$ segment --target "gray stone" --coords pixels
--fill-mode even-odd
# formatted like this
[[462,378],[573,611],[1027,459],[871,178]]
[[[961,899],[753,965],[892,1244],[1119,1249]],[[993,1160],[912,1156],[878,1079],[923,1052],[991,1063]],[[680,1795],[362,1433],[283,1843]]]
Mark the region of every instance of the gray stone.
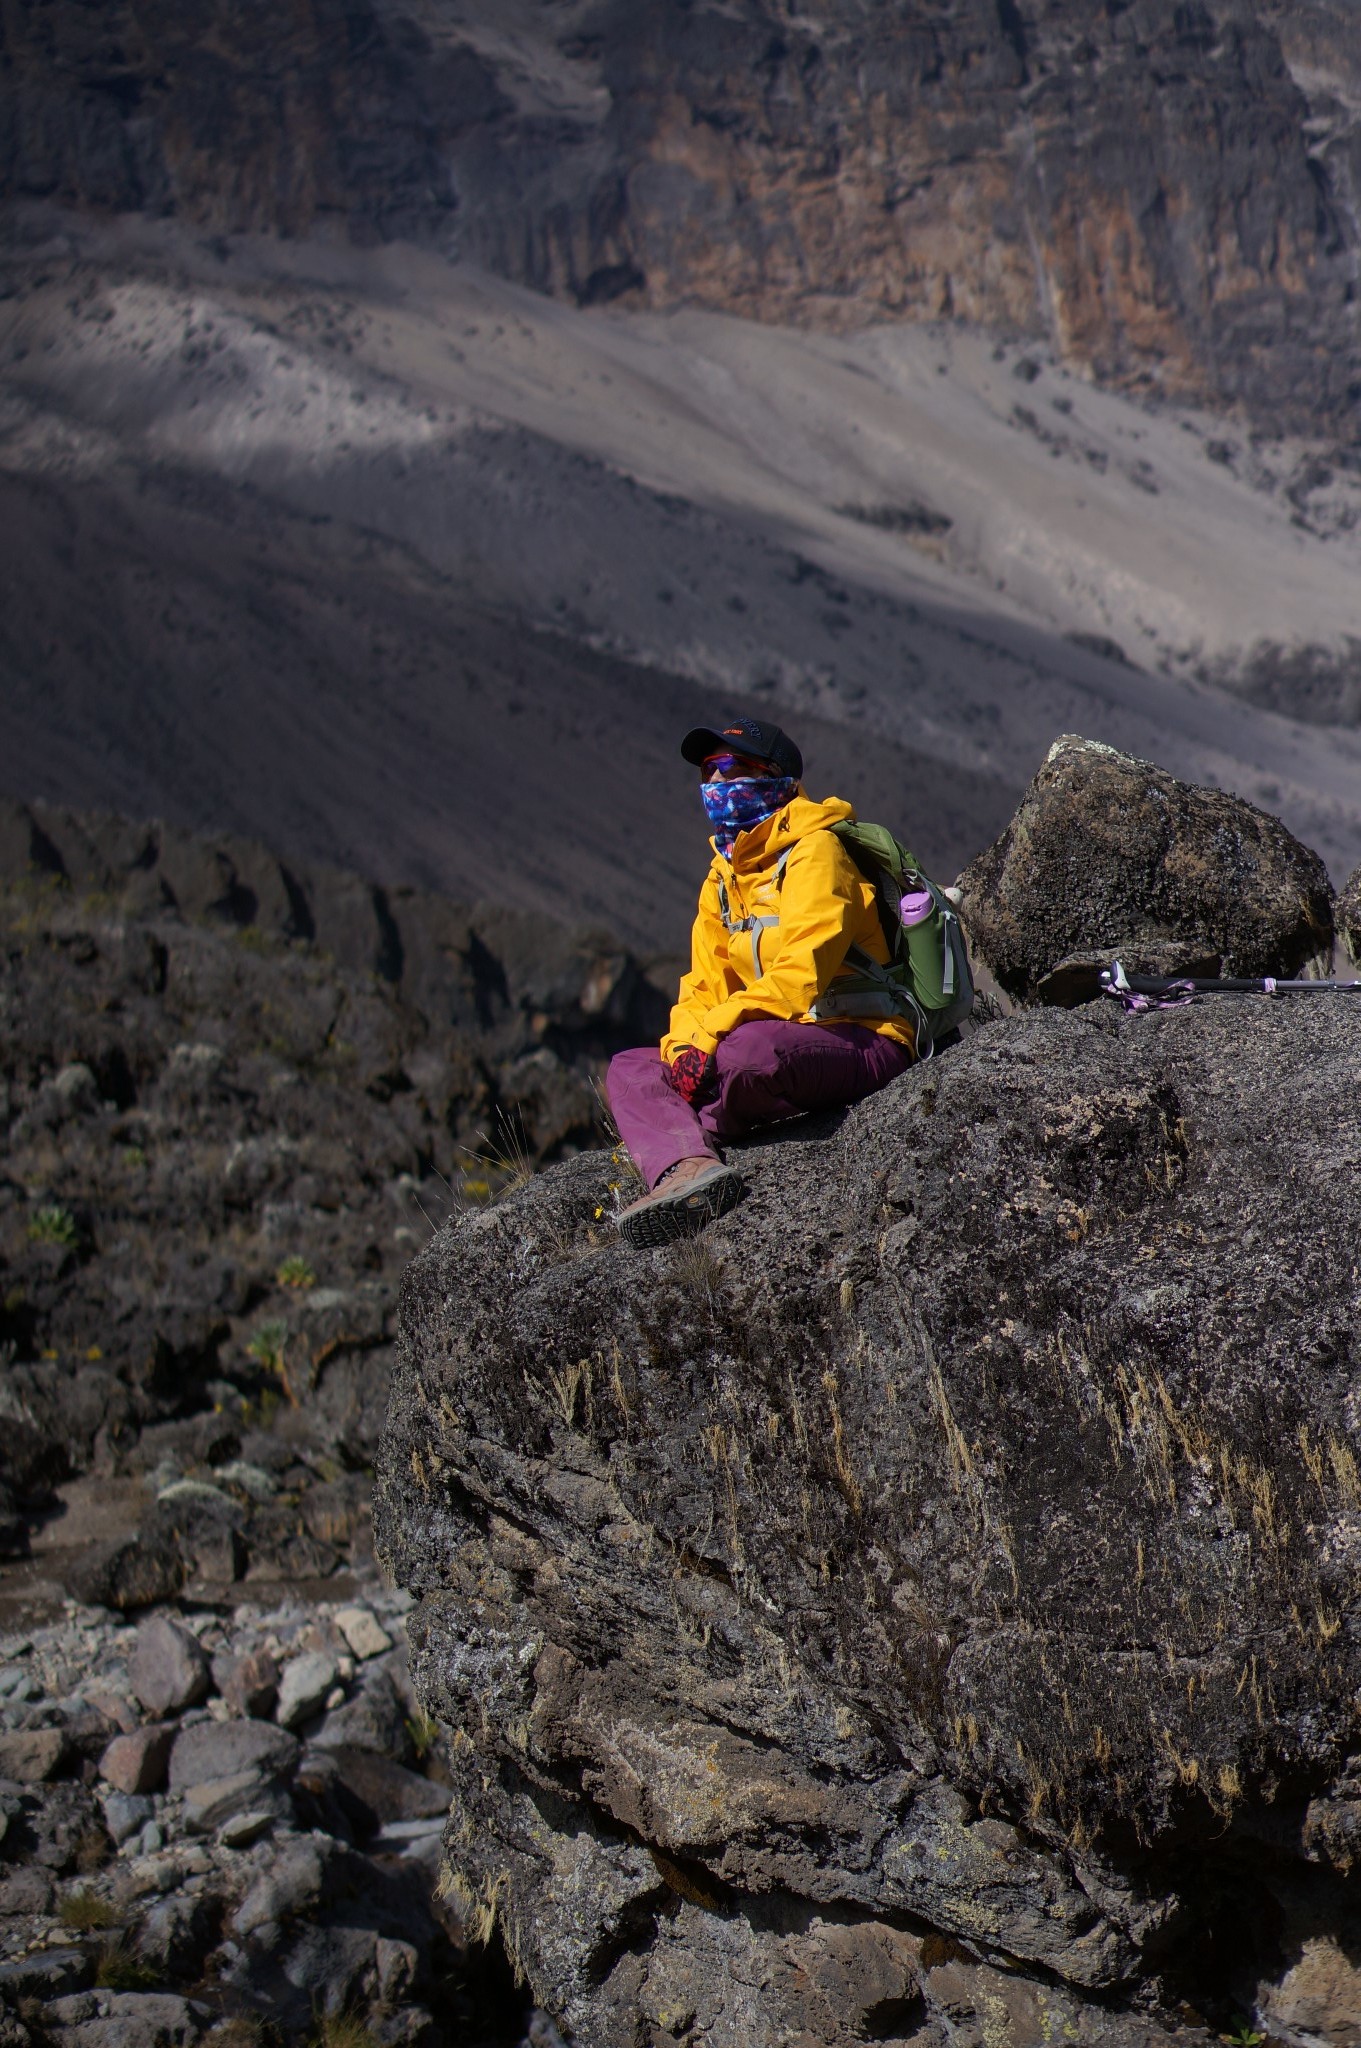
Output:
[[338,1673],[337,1659],[332,1652],[316,1651],[297,1656],[285,1665],[280,1679],[275,1714],[280,1725],[289,1728],[296,1727],[320,1710],[335,1684]]
[[224,1848],[240,1851],[267,1835],[275,1826],[278,1816],[270,1809],[257,1807],[240,1813],[227,1820],[220,1828],[218,1838]]
[[[1357,1557],[1361,1191],[1361,1014],[1348,999],[1211,1003],[1141,1018],[1106,1007],[1030,1010],[999,1020],[844,1115],[741,1146],[748,1197],[693,1245],[636,1258],[618,1244],[573,1251],[567,1220],[608,1200],[609,1158],[570,1160],[430,1245],[410,1269],[375,1512],[380,1553],[396,1581],[421,1588],[412,1660],[427,1707],[457,1733],[442,1753],[456,1782],[444,1853],[472,1897],[493,1895],[535,1996],[577,2040],[660,2038],[664,2012],[717,2048],[796,2037],[825,2048],[855,2037],[1126,2043],[1203,2038],[1189,2020],[1152,2017],[1165,1986],[1209,1969],[1206,1911],[1293,1930],[1253,1963],[1246,1998],[1320,2040],[1344,2041],[1356,1979],[1337,1930],[1350,1924],[1361,1781],[1353,1757],[1361,1639],[1350,1627]],[[1225,1970],[1214,1995],[1252,2010]],[[756,2011],[738,1985],[770,1984]],[[368,1846],[397,1848],[400,1822]],[[1308,1878],[1308,1912],[1286,1908]]]
[[283,1845],[269,1866],[246,1892],[231,1920],[234,1933],[243,1937],[276,1922],[304,1914],[316,1905],[324,1892],[330,1847],[324,1838],[312,1836],[293,1840]]
[[95,2016],[65,2021],[58,2017],[48,2030],[54,2048],[194,2048],[212,2016],[207,2008],[168,1993],[102,1992],[98,1996]]
[[140,1624],[130,1674],[133,1691],[144,1708],[154,1715],[177,1714],[207,1696],[211,1683],[209,1661],[196,1637],[179,1623],[165,1616],[155,1616]]
[[245,1720],[210,1721],[182,1730],[175,1740],[170,1759],[169,1782],[172,1791],[183,1792],[191,1786],[255,1771],[263,1780],[277,1780],[290,1775],[300,1754],[298,1740],[285,1730],[268,1723]]
[[391,1650],[392,1640],[370,1610],[364,1607],[354,1606],[337,1610],[334,1616],[335,1625],[344,1637],[355,1657],[362,1662]]
[[40,1728],[0,1734],[0,1776],[25,1784],[35,1784],[51,1778],[60,1767],[67,1753],[67,1740],[63,1731],[55,1728]]
[[99,1768],[101,1777],[118,1792],[130,1795],[146,1794],[158,1790],[164,1783],[168,1759],[176,1731],[171,1726],[153,1726],[113,1738],[100,1757]]
[[20,1999],[40,1998],[52,2000],[79,1993],[92,1979],[94,1967],[92,1959],[86,1951],[73,1948],[55,1948],[0,1964],[0,2011],[9,2002],[17,2003]]
[[287,1796],[281,1791],[274,1792],[259,1769],[247,1770],[193,1785],[183,1795],[182,1819],[185,1829],[192,1833],[210,1833],[236,1815],[264,1805],[277,1814],[287,1810]]
[[368,1809],[379,1823],[448,1816],[451,1790],[368,1750],[343,1746],[328,1746],[324,1753],[333,1759],[340,1779],[348,1791]]
[[116,1845],[121,1845],[140,1832],[153,1816],[153,1806],[150,1797],[127,1794],[114,1790],[104,1796],[102,1803],[106,1826],[110,1836]]
[[266,1717],[272,1712],[277,1695],[278,1667],[273,1657],[265,1650],[242,1653],[222,1652],[212,1660],[213,1679],[222,1697],[235,1714],[250,1717]]

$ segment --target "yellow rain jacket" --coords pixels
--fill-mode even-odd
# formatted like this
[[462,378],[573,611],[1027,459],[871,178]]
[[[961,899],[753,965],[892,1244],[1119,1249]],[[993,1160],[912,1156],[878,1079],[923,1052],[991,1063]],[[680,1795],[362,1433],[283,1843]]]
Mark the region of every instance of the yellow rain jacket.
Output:
[[[687,1044],[712,1054],[721,1038],[741,1024],[760,1019],[811,1021],[809,1010],[842,971],[848,949],[855,944],[882,966],[890,960],[873,889],[830,826],[855,817],[851,805],[834,797],[817,804],[800,793],[771,818],[738,835],[730,861],[717,851],[702,889],[692,935],[691,970],[683,977],[660,1053],[668,1064]],[[915,1034],[910,1018],[897,1015],[851,1019],[915,1051]],[[730,921],[765,920],[748,931],[727,930],[721,906],[726,891]]]

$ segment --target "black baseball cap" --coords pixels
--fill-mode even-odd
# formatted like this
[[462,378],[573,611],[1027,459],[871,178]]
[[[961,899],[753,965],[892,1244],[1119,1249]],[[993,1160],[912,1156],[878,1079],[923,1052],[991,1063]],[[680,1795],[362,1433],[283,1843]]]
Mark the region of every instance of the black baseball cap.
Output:
[[795,743],[776,725],[748,719],[736,719],[721,729],[695,728],[686,734],[681,747],[682,756],[689,763],[700,767],[712,755],[725,752],[745,755],[771,765],[784,775],[800,781],[803,773],[802,755]]

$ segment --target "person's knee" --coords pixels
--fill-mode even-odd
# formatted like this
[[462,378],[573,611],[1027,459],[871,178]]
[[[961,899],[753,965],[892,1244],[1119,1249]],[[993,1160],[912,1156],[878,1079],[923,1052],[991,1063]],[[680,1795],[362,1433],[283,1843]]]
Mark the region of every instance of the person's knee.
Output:
[[617,1082],[625,1082],[649,1073],[661,1065],[660,1050],[655,1046],[629,1048],[618,1052],[611,1058],[606,1075],[607,1088]]
[[640,1088],[646,1090],[651,1080],[662,1071],[660,1052],[656,1046],[625,1049],[613,1056],[606,1071],[604,1087],[607,1100],[617,1114],[617,1104],[635,1095]]
[[777,1063],[769,1036],[758,1022],[739,1027],[720,1041],[715,1054],[720,1080],[726,1084],[741,1084],[756,1079],[766,1079],[776,1071]]

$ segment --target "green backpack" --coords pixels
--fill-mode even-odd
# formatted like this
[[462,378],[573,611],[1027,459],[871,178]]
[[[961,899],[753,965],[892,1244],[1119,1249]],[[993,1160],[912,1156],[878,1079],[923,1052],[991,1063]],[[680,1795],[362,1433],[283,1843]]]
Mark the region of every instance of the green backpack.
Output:
[[873,883],[890,959],[886,967],[854,945],[845,956],[850,973],[839,976],[810,1012],[816,1018],[888,1015],[905,1010],[917,1025],[918,1057],[929,1058],[937,1043],[971,1014],[975,991],[966,943],[957,913],[943,890],[923,873],[911,852],[884,826],[847,821],[829,828],[836,833],[866,879]]
[[[865,878],[873,884],[890,960],[883,966],[857,945],[847,951],[844,970],[808,1012],[817,1021],[849,1021],[907,1015],[915,1026],[919,1059],[930,1057],[937,1043],[969,1016],[974,1002],[974,984],[960,919],[945,892],[922,872],[911,852],[882,825],[845,821],[827,828],[836,834]],[[763,929],[779,924],[778,916],[732,919],[726,888],[719,882],[720,910],[727,932],[749,932],[756,972],[761,973],[760,944]],[[777,865],[777,882],[782,882],[787,853]]]

